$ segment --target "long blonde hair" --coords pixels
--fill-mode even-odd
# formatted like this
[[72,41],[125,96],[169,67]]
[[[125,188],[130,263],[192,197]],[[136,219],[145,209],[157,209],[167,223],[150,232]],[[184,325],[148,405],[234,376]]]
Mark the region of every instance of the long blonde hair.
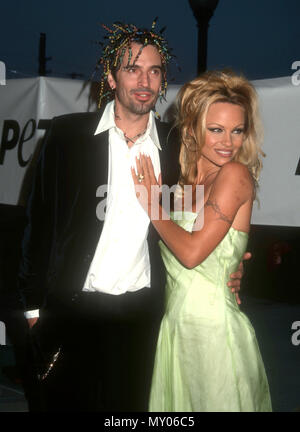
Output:
[[265,155],[261,149],[262,135],[262,130],[258,107],[258,98],[255,90],[248,80],[241,76],[237,75],[231,71],[212,71],[206,72],[183,86],[180,91],[177,98],[177,112],[176,125],[179,129],[181,137],[180,162],[181,170],[179,183],[183,186],[186,184],[195,184],[197,176],[197,162],[201,154],[201,150],[205,140],[206,118],[209,107],[214,103],[219,102],[226,102],[239,105],[244,108],[245,114],[245,138],[242,146],[233,159],[247,166],[255,181],[256,186],[262,166],[261,157]]

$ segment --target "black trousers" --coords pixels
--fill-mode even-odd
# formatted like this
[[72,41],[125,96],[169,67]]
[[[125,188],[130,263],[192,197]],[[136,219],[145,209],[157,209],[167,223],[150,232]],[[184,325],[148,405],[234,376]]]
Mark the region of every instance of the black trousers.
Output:
[[152,289],[145,288],[139,291],[116,296],[99,293],[81,293],[74,299],[69,306],[44,311],[40,319],[43,326],[56,321],[58,335],[61,342],[61,352],[54,367],[45,380],[41,383],[45,411],[147,411],[157,336],[162,313],[162,300],[161,295],[154,294]]
[[21,382],[28,405],[30,411],[41,411],[40,398],[40,387],[35,373],[33,352],[30,346],[29,328],[26,320],[24,316],[24,309],[16,305],[1,303],[0,312],[0,320],[4,322],[6,326],[7,334],[12,344],[14,353],[16,370],[15,371],[16,375],[15,378],[21,379]]

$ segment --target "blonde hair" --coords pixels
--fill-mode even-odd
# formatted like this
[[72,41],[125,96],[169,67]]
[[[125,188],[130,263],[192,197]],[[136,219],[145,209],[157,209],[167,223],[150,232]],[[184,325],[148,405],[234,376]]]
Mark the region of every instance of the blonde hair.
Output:
[[180,91],[177,98],[177,112],[176,125],[179,129],[181,138],[180,161],[181,171],[179,183],[182,187],[185,184],[195,184],[197,176],[197,162],[201,154],[201,150],[205,140],[206,118],[209,107],[214,103],[219,102],[225,102],[238,105],[245,109],[245,124],[243,145],[233,159],[247,166],[255,181],[256,186],[262,166],[261,156],[265,156],[261,149],[262,135],[262,129],[258,107],[258,98],[255,90],[248,80],[241,76],[237,75],[231,71],[212,71],[206,72],[195,79],[185,84]]

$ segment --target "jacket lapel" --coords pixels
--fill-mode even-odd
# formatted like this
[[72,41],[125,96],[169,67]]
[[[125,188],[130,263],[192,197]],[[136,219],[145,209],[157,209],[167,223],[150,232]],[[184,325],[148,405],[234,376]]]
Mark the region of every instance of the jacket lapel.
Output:
[[104,220],[103,213],[100,209],[105,207],[106,194],[108,178],[108,156],[109,158],[108,146],[109,140],[107,131],[97,135],[93,135],[97,125],[96,125],[85,138],[84,149],[82,156],[81,191],[81,208],[83,212],[82,219],[86,229],[85,233],[88,239],[89,247],[91,251],[95,250],[98,241],[100,237]]

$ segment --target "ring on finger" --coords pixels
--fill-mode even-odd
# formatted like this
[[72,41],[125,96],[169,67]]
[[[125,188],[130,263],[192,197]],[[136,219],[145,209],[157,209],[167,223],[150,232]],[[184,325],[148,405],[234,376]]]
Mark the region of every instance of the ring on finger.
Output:
[[138,182],[141,183],[143,181],[144,177],[144,175],[140,174],[138,176]]

